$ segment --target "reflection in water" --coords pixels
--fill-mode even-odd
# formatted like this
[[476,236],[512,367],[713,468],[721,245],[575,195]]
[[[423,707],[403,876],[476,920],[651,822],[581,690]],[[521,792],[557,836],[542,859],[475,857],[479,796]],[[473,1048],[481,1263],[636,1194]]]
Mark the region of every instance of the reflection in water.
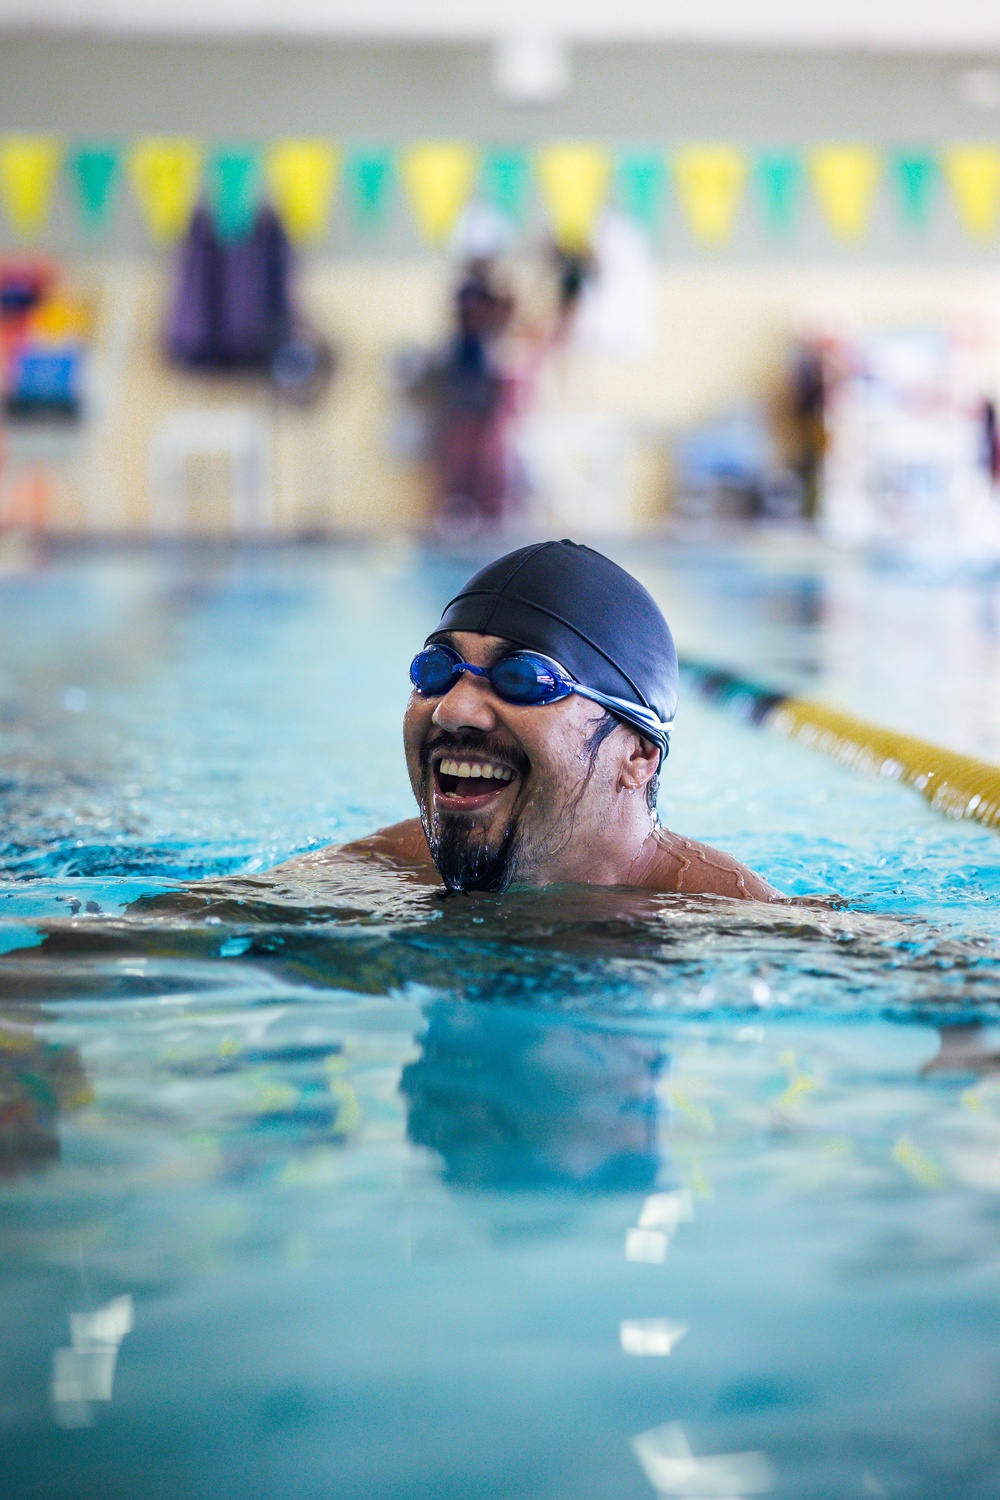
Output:
[[921,1068],[924,1075],[939,1073],[963,1073],[979,1076],[1000,1072],[1000,1049],[996,1045],[996,1037],[979,1020],[939,1028],[939,1051]]
[[688,1325],[661,1318],[622,1320],[620,1327],[620,1344],[625,1353],[640,1356],[669,1356],[675,1346],[688,1330]]
[[764,1454],[757,1452],[734,1453],[697,1458],[693,1454],[681,1423],[671,1423],[643,1433],[632,1439],[632,1447],[650,1482],[661,1496],[702,1497],[717,1497],[721,1500],[737,1500],[741,1497],[765,1492],[773,1487],[773,1476],[770,1464]]
[[693,1219],[693,1203],[690,1191],[686,1190],[652,1194],[645,1200],[636,1225],[627,1229],[625,1243],[625,1257],[627,1261],[660,1264],[664,1259],[679,1222]]
[[65,1427],[88,1426],[93,1420],[92,1403],[111,1401],[117,1354],[122,1341],[134,1326],[134,1308],[131,1296],[124,1294],[92,1313],[75,1312],[70,1315],[71,1347],[56,1349],[53,1359],[52,1394],[58,1423]]
[[463,1186],[522,1187],[558,1186],[599,1191],[636,1191],[655,1183],[659,1170],[658,1128],[661,1110],[656,1086],[666,1061],[660,1042],[531,1011],[441,1001],[432,1004],[420,1057],[404,1069],[400,1087],[408,1106],[408,1134],[414,1143],[432,1148],[444,1158],[446,1180]]
[[92,1093],[77,1049],[40,1039],[22,1015],[0,1015],[0,1177],[15,1177],[24,1172],[37,1170],[59,1159],[60,1149],[57,1122],[60,1112],[80,1108],[90,1100]]

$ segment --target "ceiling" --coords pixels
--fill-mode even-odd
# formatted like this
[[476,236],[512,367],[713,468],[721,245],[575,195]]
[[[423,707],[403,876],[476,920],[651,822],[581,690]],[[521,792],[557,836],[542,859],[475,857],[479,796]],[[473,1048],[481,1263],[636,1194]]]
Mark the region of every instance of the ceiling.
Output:
[[1000,5],[991,0],[824,0],[592,0],[171,0],[168,6],[161,0],[0,0],[0,27],[66,31],[91,30],[191,35],[208,34],[461,40],[527,34],[586,41],[638,40],[744,46],[927,51],[951,53],[1000,52]]

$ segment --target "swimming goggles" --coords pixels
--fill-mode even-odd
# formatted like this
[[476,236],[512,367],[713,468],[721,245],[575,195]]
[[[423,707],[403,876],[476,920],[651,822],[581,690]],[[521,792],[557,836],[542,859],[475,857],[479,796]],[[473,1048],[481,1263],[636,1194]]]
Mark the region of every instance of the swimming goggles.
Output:
[[560,664],[545,655],[525,650],[515,650],[501,657],[488,668],[478,667],[462,660],[461,656],[448,645],[433,643],[415,655],[410,667],[410,680],[417,692],[426,697],[445,696],[465,673],[484,678],[502,701],[519,706],[538,706],[551,704],[575,693],[596,703],[636,728],[660,748],[664,757],[668,752],[672,723],[660,720],[652,709],[584,686],[571,677]]

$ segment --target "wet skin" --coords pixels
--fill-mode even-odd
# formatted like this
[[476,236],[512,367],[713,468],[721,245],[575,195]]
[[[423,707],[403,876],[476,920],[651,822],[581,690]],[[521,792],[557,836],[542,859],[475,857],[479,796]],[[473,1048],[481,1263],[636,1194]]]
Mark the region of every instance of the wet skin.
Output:
[[[657,770],[658,750],[635,731],[619,724],[594,752],[588,743],[603,715],[598,707],[575,693],[548,706],[517,706],[502,701],[484,678],[464,673],[445,695],[428,698],[412,692],[404,718],[404,744],[410,781],[422,815],[377,832],[353,844],[325,850],[308,860],[358,856],[388,861],[432,883],[441,883],[430,850],[445,833],[470,851],[496,852],[515,820],[518,829],[513,884],[542,887],[559,883],[630,886],[648,890],[720,895],[765,901],[781,898],[774,888],[732,857],[658,826],[646,803],[645,787]],[[466,662],[486,668],[512,647],[509,642],[494,636],[457,632],[447,638]]]

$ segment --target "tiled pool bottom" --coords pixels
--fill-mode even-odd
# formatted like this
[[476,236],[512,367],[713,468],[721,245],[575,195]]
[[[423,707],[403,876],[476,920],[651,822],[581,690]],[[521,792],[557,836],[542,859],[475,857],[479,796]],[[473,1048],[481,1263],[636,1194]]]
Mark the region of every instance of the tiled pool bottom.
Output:
[[[999,1200],[997,838],[935,817],[917,798],[686,704],[665,784],[665,813],[676,826],[734,849],[790,892],[841,891],[850,910],[773,912],[576,892],[453,901],[360,877],[298,892],[237,880],[186,899],[190,876],[262,869],[296,848],[357,833],[410,810],[397,741],[407,659],[463,564],[401,556],[319,553],[238,559],[62,559],[41,575],[0,580],[6,886],[0,899],[0,1242],[0,1472],[4,1497],[440,1497],[845,1496],[994,1497],[1000,1491]],[[776,592],[728,563],[717,576],[718,656],[729,659],[755,616],[763,665],[814,669],[839,623],[774,617]],[[711,569],[645,561],[680,621],[702,619]]]

